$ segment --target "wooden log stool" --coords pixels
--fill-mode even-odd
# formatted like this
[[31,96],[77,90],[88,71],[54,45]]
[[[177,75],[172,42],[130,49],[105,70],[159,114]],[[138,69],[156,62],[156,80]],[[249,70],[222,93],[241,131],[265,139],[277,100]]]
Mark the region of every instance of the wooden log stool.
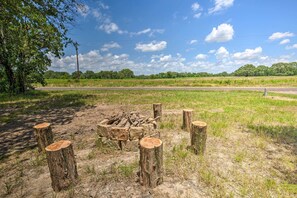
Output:
[[140,184],[146,187],[153,188],[159,185],[163,182],[163,144],[161,140],[157,138],[145,137],[140,140]]
[[191,109],[184,109],[183,112],[183,118],[182,129],[189,132],[191,131],[192,118],[193,114],[193,110]]
[[206,146],[207,132],[207,123],[199,121],[196,121],[192,122],[190,137],[191,135],[191,148],[194,152],[196,154],[204,154]]
[[53,143],[54,142],[53,137],[52,129],[51,128],[51,124],[49,123],[44,123],[36,125],[32,128],[34,128],[34,132],[38,147],[39,152],[45,152],[45,147]]
[[162,113],[162,104],[160,103],[154,103],[153,105],[153,109],[154,119],[157,121],[161,121]]
[[45,148],[46,152],[47,160],[51,178],[52,182],[52,187],[56,192],[67,189],[70,186],[75,184],[78,176],[76,163],[73,148],[71,141],[65,140],[61,140],[59,141],[54,143],[50,145]]

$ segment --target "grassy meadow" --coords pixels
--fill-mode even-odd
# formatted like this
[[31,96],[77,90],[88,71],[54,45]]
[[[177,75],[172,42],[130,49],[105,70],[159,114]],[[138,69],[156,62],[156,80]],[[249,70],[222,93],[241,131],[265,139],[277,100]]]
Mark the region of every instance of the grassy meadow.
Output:
[[[270,76],[268,77],[207,77],[187,78],[165,79],[81,79],[78,83],[76,80],[66,79],[47,79],[46,82],[48,87],[143,87],[147,86],[152,87],[180,86],[205,87],[221,87],[225,86],[236,87],[274,87],[297,87],[297,76],[287,76],[283,77],[277,76]],[[40,87],[41,85],[37,84],[34,86]]]
[[[195,184],[193,188],[200,186],[204,188],[207,196],[214,197],[294,197],[297,193],[297,160],[296,156],[297,150],[297,95],[289,95],[272,93],[264,98],[260,92],[240,91],[228,91],[224,92],[212,91],[62,91],[35,91],[22,96],[16,96],[0,95],[0,108],[3,113],[0,114],[0,129],[20,118],[46,111],[74,107],[84,107],[96,105],[129,105],[129,108],[150,112],[152,103],[160,101],[163,105],[164,117],[159,126],[164,143],[164,158],[165,181],[172,179],[181,183],[192,180]],[[181,131],[181,110],[185,108],[192,108],[194,112],[194,120],[199,120],[207,122],[208,128],[207,150],[205,156],[196,156],[185,148],[189,143],[189,136],[187,132]],[[133,174],[137,172],[135,161],[128,164],[120,165],[117,174],[122,174],[132,184],[134,178]],[[102,177],[102,170],[96,170],[96,165],[81,168],[85,173],[81,173],[82,183],[87,177],[89,182]],[[160,81],[171,82],[166,86],[182,86],[183,80],[187,81],[188,86],[197,86],[195,79],[160,80]],[[104,155],[100,150],[92,151],[86,160],[92,160],[99,156]],[[103,86],[110,86],[111,81],[107,84],[100,84],[101,80],[83,81],[81,83],[95,82]],[[205,85],[213,86],[214,79],[204,79]],[[4,175],[7,169],[2,166],[0,170],[0,177]],[[138,80],[123,80],[128,86]],[[237,81],[230,77],[231,82],[244,82],[235,86],[243,86],[245,81]],[[116,177],[111,173],[104,173],[109,179]],[[273,85],[273,78],[263,80]],[[10,193],[17,192],[20,187],[16,186]],[[281,78],[276,78],[275,81],[286,82]],[[158,80],[148,80],[154,85]],[[78,142],[83,142],[84,138],[80,138]],[[292,76],[293,84],[297,82]],[[74,147],[79,151],[80,147]],[[119,178],[113,182],[119,182]]]

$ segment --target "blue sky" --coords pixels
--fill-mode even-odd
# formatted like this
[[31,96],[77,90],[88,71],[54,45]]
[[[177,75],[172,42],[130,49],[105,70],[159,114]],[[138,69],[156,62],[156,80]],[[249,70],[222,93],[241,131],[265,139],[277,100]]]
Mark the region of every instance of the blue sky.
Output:
[[[113,70],[117,71],[127,67],[137,74],[151,74],[169,71],[186,72],[207,72],[216,73],[225,71],[231,72],[245,64],[251,63],[255,65],[270,65],[277,62],[288,62],[297,61],[297,23],[296,0],[202,0],[198,1],[182,0],[107,0],[103,1],[89,0],[83,2],[83,5],[79,7],[79,11],[75,25],[69,30],[69,36],[79,43],[79,58],[82,71],[91,70],[95,71],[108,70]],[[63,58],[59,59],[52,57],[52,66],[48,69],[71,72],[75,71],[75,51],[73,47],[68,47]]]

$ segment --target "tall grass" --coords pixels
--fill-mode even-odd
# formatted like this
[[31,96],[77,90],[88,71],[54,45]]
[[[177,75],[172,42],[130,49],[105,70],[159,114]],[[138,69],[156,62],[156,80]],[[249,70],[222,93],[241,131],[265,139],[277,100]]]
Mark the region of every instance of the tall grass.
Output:
[[[290,76],[288,77],[207,77],[187,78],[165,79],[81,79],[80,81],[68,79],[46,79],[47,86],[52,87],[133,87],[140,86],[138,87],[147,86],[157,87],[168,86],[177,86],[210,87],[220,87],[224,86],[239,87],[257,87],[261,86],[270,87],[293,87],[297,86],[297,76]],[[37,84],[34,86],[42,86]]]

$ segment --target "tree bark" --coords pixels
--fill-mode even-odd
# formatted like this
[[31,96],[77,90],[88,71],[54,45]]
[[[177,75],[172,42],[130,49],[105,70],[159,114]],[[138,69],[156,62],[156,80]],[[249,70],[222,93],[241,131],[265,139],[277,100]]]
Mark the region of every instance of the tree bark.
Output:
[[183,122],[182,126],[183,130],[190,132],[191,130],[192,118],[193,114],[193,110],[191,109],[184,109],[183,112]]
[[198,121],[194,121],[193,123],[192,121],[191,131],[190,136],[191,134],[191,148],[193,149],[194,153],[198,155],[198,154],[202,154],[203,155],[205,151],[206,146],[207,132],[207,124],[204,122]]
[[33,127],[34,129],[35,136],[38,146],[39,153],[40,151],[45,152],[45,147],[53,143],[54,142],[53,137],[52,129],[51,128],[51,124],[49,123],[41,123],[43,124],[39,124]]
[[163,144],[161,140],[157,138],[154,138],[146,137],[140,140],[140,184],[146,187],[153,188],[159,185],[163,182]]
[[156,103],[154,104],[153,105],[153,109],[154,119],[157,121],[161,121],[162,113],[162,104],[160,103]]
[[55,192],[57,192],[66,189],[72,185],[75,185],[78,177],[77,168],[74,154],[73,147],[71,142],[67,140],[61,140],[59,141],[54,143],[50,145],[45,148],[46,152],[47,160],[49,168],[51,178],[52,182],[52,187]]

